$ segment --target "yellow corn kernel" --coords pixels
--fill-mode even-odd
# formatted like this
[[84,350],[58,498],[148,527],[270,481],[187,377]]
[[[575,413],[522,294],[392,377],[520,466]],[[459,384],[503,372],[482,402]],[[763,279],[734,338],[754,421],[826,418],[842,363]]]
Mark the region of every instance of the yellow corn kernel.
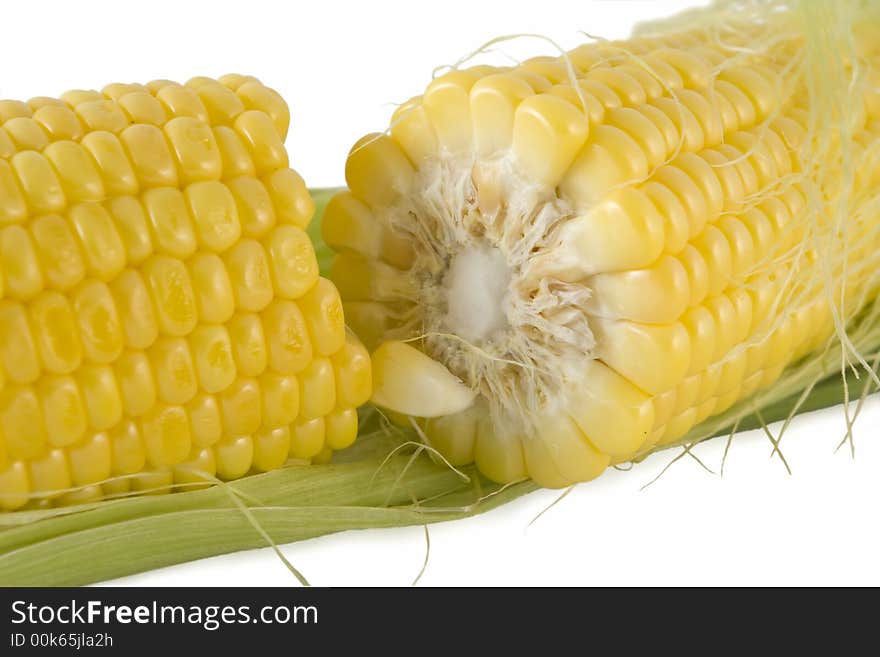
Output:
[[588,365],[587,386],[578,391],[569,407],[571,418],[591,443],[604,453],[616,457],[630,457],[642,446],[654,424],[654,408],[648,396],[610,368],[599,362],[593,361]]
[[158,252],[167,255],[183,259],[193,254],[196,249],[196,238],[183,193],[174,187],[160,187],[148,190],[143,195],[143,202],[152,232],[153,241]]
[[15,100],[2,100],[0,103],[0,122],[4,123],[12,118],[23,117],[28,117],[32,116],[32,111],[28,104],[24,102]]
[[77,370],[76,378],[83,400],[89,420],[90,427],[97,431],[102,431],[114,426],[122,418],[122,400],[113,371],[109,366],[93,365],[84,365]]
[[50,495],[57,491],[62,491],[71,487],[71,479],[70,472],[64,450],[54,448],[41,457],[31,459],[28,464],[30,485],[33,493],[39,497]]
[[30,117],[18,117],[7,120],[3,125],[3,128],[20,151],[24,151],[28,150],[37,152],[43,150],[49,143],[48,136],[40,124]]
[[217,468],[216,460],[213,449],[207,448],[201,448],[191,454],[190,458],[174,467],[173,472],[174,481],[180,490],[193,490],[205,487],[213,483]]
[[9,510],[14,510],[26,504],[30,497],[31,490],[27,466],[23,461],[16,461],[0,471],[0,509]]
[[222,423],[219,404],[215,396],[203,393],[199,393],[187,404],[186,408],[189,418],[193,444],[197,447],[201,448],[213,445],[222,437]]
[[4,158],[9,158],[13,156],[17,150],[17,148],[8,133],[0,125],[0,155]]
[[223,439],[213,447],[216,463],[217,476],[223,479],[234,479],[244,476],[250,469],[253,462],[254,452],[253,439],[248,435]]
[[313,358],[313,351],[306,323],[301,310],[295,302],[280,299],[273,301],[261,314],[262,324],[266,338],[265,343],[268,353],[268,361],[273,370],[282,374],[294,374],[303,370]]
[[114,300],[107,285],[101,281],[87,280],[75,289],[71,295],[73,310],[77,319],[80,339],[85,357],[96,363],[112,363],[120,354],[123,347],[123,331]]
[[143,470],[130,478],[130,489],[132,493],[148,495],[160,495],[172,492],[174,479],[172,470],[169,468],[161,468],[154,470]]
[[379,134],[366,136],[352,148],[346,166],[345,174],[347,185],[355,196],[365,200],[371,208],[381,208],[390,205],[401,195],[407,192],[412,183],[414,172],[412,165],[398,144],[392,138]]
[[131,196],[118,196],[108,201],[105,206],[111,215],[125,248],[127,262],[132,265],[138,265],[153,253],[153,246],[145,212],[141,203],[135,198]]
[[344,449],[352,444],[356,439],[358,427],[358,419],[357,412],[354,408],[349,408],[331,412],[324,417],[325,423],[325,436],[326,444],[334,450],[339,450]]
[[137,124],[150,124],[158,126],[162,126],[167,119],[165,111],[161,104],[149,93],[144,91],[138,91],[125,94],[117,99],[117,103],[127,116],[130,123]]
[[277,296],[288,299],[298,299],[316,284],[319,274],[318,264],[310,238],[302,229],[288,224],[274,228],[265,241],[265,246],[269,259],[273,287]]
[[51,141],[70,140],[78,141],[83,135],[82,125],[74,112],[68,107],[61,105],[47,105],[37,109],[32,116],[48,134]]
[[336,405],[336,396],[333,366],[328,358],[316,358],[298,375],[300,390],[299,395],[300,401],[300,416],[304,418],[313,418],[323,416],[333,410]]
[[250,154],[258,176],[288,166],[288,157],[281,138],[270,117],[262,111],[254,110],[243,111],[235,120],[233,127],[244,143]]
[[80,392],[75,380],[69,376],[51,376],[41,378],[37,389],[41,404],[42,412],[46,426],[48,443],[54,447],[63,447],[77,443],[85,434],[88,427],[88,421]]
[[14,171],[10,164],[3,159],[0,163],[0,225],[18,223],[26,218],[28,210]]
[[[423,430],[431,446],[439,450],[453,466],[465,465],[474,461],[474,451],[477,435],[477,427],[481,413],[477,407],[471,407],[461,412],[426,420]],[[348,409],[336,412],[347,413]],[[327,416],[328,423],[331,416]]]
[[232,195],[226,186],[216,181],[204,181],[189,185],[184,192],[192,216],[200,247],[220,253],[228,249],[238,241],[242,233],[242,229],[237,209]]
[[39,400],[35,390],[29,386],[6,386],[0,393],[0,437],[5,443],[7,453],[10,460],[29,459],[35,458],[43,452],[47,441],[46,429]]
[[144,85],[133,83],[112,83],[104,86],[101,90],[102,95],[117,102],[127,94],[141,92],[147,92],[148,88]]
[[589,132],[589,123],[583,112],[574,105],[556,96],[548,94],[538,94],[524,99],[517,107],[514,118],[511,149],[526,174],[548,186],[555,186],[568,168],[587,139]]
[[390,265],[404,269],[412,266],[414,254],[411,244],[389,228],[379,225],[376,218],[368,207],[348,193],[342,192],[333,197],[328,203],[322,216],[321,228],[324,241],[335,250],[345,252],[352,251],[366,257],[383,260]]
[[264,426],[273,429],[291,424],[298,417],[300,402],[300,392],[298,378],[292,375],[283,375],[272,372],[264,372],[259,379],[263,403],[262,422]]
[[163,133],[157,126],[143,124],[137,124],[130,126],[121,132],[120,139],[128,155],[140,185],[144,188],[166,186],[176,187],[178,183],[177,169]]
[[687,271],[679,260],[671,256],[663,256],[650,268],[620,272],[602,273],[591,278],[588,283],[593,292],[588,307],[591,314],[605,318],[624,319],[648,323],[670,323],[676,321],[687,308],[690,297],[690,288]]
[[282,141],[286,138],[290,119],[287,104],[278,93],[255,80],[246,79],[233,90],[242,102],[245,108],[265,112],[272,120],[276,131]]
[[234,178],[240,176],[256,176],[254,164],[242,140],[234,130],[226,126],[215,126],[213,130],[215,139],[218,145],[222,161],[222,174],[225,179]]
[[345,328],[341,301],[335,286],[327,279],[319,278],[315,285],[297,301],[307,324],[312,344],[316,353],[323,356],[333,354],[341,348],[345,340]]
[[150,361],[146,354],[141,351],[127,351],[113,364],[122,399],[125,414],[132,417],[138,417],[146,413],[156,404],[157,398],[156,384]]
[[43,288],[44,278],[35,246],[28,232],[22,226],[14,225],[5,227],[0,234],[0,262],[2,266],[8,296],[19,299],[25,300],[34,296]]
[[156,92],[156,98],[163,106],[168,114],[177,117],[191,117],[205,123],[210,122],[207,110],[198,95],[191,89],[182,85],[170,84],[164,86]]
[[283,168],[265,176],[261,180],[269,193],[275,209],[277,219],[279,223],[290,223],[303,229],[307,227],[314,213],[315,206],[303,180],[296,172],[291,169]]
[[260,387],[257,379],[243,377],[238,379],[224,390],[219,396],[221,415],[225,434],[233,436],[249,435],[258,430],[262,423],[262,405]]
[[287,460],[291,444],[291,434],[288,426],[282,426],[277,428],[262,430],[253,436],[253,466],[255,470],[263,472],[281,468]]
[[138,192],[139,184],[131,162],[121,142],[112,132],[96,129],[83,137],[81,143],[94,161],[100,174],[105,191],[109,195],[119,195],[134,194]]
[[562,253],[542,264],[542,268],[564,280],[572,280],[602,272],[628,270],[648,266],[662,253],[664,246],[664,220],[645,194],[630,188],[613,193],[587,213],[578,217],[564,227],[564,245]]
[[60,215],[46,215],[36,219],[31,223],[30,230],[42,268],[45,273],[45,285],[64,291],[73,287],[85,277],[86,269],[78,243],[69,224]]
[[89,131],[105,131],[112,134],[119,133],[129,125],[128,120],[121,108],[114,102],[104,99],[96,99],[77,104],[75,111],[78,117]]
[[192,282],[199,319],[207,323],[223,323],[229,320],[235,310],[235,301],[231,282],[226,268],[220,257],[212,253],[198,253],[187,263]]
[[140,271],[133,269],[126,269],[109,285],[121,322],[125,343],[128,347],[136,349],[144,349],[150,346],[156,339],[159,333],[159,329],[149,290]]
[[168,139],[177,162],[182,182],[186,183],[219,179],[222,172],[222,161],[219,149],[209,125],[193,117],[178,117],[169,121],[163,129]]
[[515,481],[528,476],[523,448],[520,440],[510,434],[495,431],[489,419],[484,416],[477,421],[477,434],[474,449],[474,461],[482,473],[496,481]]
[[272,201],[265,187],[259,180],[249,176],[241,176],[228,181],[228,187],[234,198],[242,228],[242,232],[245,236],[259,239],[275,225],[276,219]]
[[192,356],[186,339],[179,337],[160,337],[150,349],[149,355],[154,371],[159,397],[166,403],[179,405],[187,402],[194,397],[198,389],[198,381]]
[[38,348],[43,369],[50,373],[66,374],[76,369],[81,364],[83,352],[73,308],[67,297],[57,292],[42,292],[29,306],[32,332]]
[[147,461],[153,467],[159,467],[175,465],[183,461],[190,452],[191,438],[189,422],[184,407],[178,406],[161,404],[156,406],[140,420],[140,428],[144,443]]
[[67,452],[73,486],[84,486],[101,482],[111,476],[111,446],[109,436],[105,433],[95,433],[81,444],[71,448]]
[[111,216],[100,203],[80,203],[70,208],[68,219],[74,232],[78,238],[88,274],[104,281],[110,281],[124,268],[126,260],[125,248]]
[[680,323],[668,325],[652,325],[623,321],[596,320],[599,346],[598,353],[602,360],[643,390],[652,394],[662,393],[670,388],[687,373],[690,356],[690,346],[688,333]]
[[55,142],[44,149],[43,153],[52,164],[59,176],[62,187],[68,200],[77,201],[102,200],[105,192],[101,178],[87,151],[79,144],[73,141],[64,140]]
[[325,432],[325,425],[323,416],[312,419],[299,419],[290,426],[290,457],[298,459],[310,459],[318,454],[324,446]]
[[232,353],[231,338],[225,326],[215,324],[198,326],[188,337],[201,389],[209,393],[217,393],[227,388],[236,378],[236,368]]
[[[520,102],[534,94],[532,88],[522,79],[504,74],[485,76],[472,86],[469,95],[471,116],[473,117],[474,138],[477,149],[481,154],[490,155],[509,148],[514,130],[514,115]],[[421,132],[426,132],[424,125],[406,135],[406,142],[413,142]],[[411,112],[425,111],[419,105],[408,108]],[[403,144],[398,133],[392,130],[392,136]],[[416,162],[421,159],[417,157],[412,160]]]
[[367,402],[372,391],[372,370],[368,352],[353,333],[346,331],[345,342],[342,348],[336,353],[331,356],[334,370],[336,395],[338,408],[356,408]]
[[40,376],[41,366],[37,350],[36,342],[30,328],[25,308],[19,303],[0,299],[0,356],[6,376],[11,382],[24,384],[33,382]]
[[233,316],[227,324],[233,348],[233,354],[238,372],[242,375],[252,377],[260,375],[266,368],[269,356],[269,349],[264,332],[264,327],[259,315],[246,313]]
[[226,253],[223,257],[231,282],[237,309],[246,312],[258,312],[264,309],[274,296],[268,258],[265,250],[259,242],[251,239],[242,239]]
[[531,476],[537,483],[550,487],[559,487],[575,481],[588,481],[598,476],[610,463],[609,456],[598,451],[583,434],[574,422],[568,417],[558,416],[548,422],[547,431],[542,437],[523,440],[523,453]]
[[210,122],[217,125],[231,125],[235,118],[244,111],[244,106],[239,98],[232,91],[216,81],[205,78],[196,78],[187,82],[187,86],[193,89],[198,95],[207,110]]
[[187,268],[180,260],[165,256],[153,256],[142,265],[142,271],[155,308],[158,326],[161,332],[173,336],[183,336],[192,331],[197,321],[195,296]]
[[142,471],[146,464],[146,452],[140,427],[136,421],[128,419],[121,422],[109,431],[109,435],[111,450],[111,473],[115,476],[135,474]]

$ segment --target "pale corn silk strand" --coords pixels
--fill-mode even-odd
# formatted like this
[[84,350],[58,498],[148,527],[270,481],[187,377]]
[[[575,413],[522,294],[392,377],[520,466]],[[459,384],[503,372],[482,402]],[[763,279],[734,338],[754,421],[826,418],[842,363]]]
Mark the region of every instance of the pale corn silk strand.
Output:
[[[804,258],[809,244],[821,255],[821,267],[812,268],[834,312],[836,334],[826,347],[788,368],[773,386],[696,427],[676,443],[683,446],[682,456],[688,454],[691,446],[711,436],[729,432],[757,410],[769,408],[775,403],[804,391],[791,408],[789,419],[808,398],[805,392],[833,371],[868,373],[872,380],[862,387],[859,403],[852,413],[847,409],[847,434],[843,439],[852,443],[852,424],[877,377],[874,370],[880,357],[880,306],[869,299],[856,299],[844,306],[842,289],[833,286],[835,268],[848,267],[847,253],[855,246],[850,239],[848,194],[841,194],[833,205],[822,201],[822,183],[833,174],[825,156],[832,152],[841,172],[838,184],[844,191],[852,190],[855,171],[848,146],[851,114],[858,105],[864,84],[859,71],[846,69],[854,48],[850,33],[855,21],[878,20],[877,11],[862,3],[803,2],[797,3],[723,3],[643,28],[641,32],[657,32],[704,24],[708,32],[723,45],[725,30],[717,27],[744,18],[758,26],[783,7],[793,7],[789,28],[804,31],[809,45],[798,65],[811,97],[809,134],[816,144],[811,161],[802,162],[802,170],[815,176],[814,192],[809,199],[807,217],[811,229],[805,242],[782,256],[795,261]],[[517,484],[493,486],[471,473],[467,501],[447,495],[458,490],[447,481],[430,493],[423,492],[411,504],[397,503],[417,510],[418,524],[455,515],[470,515],[491,507],[494,499],[509,499],[534,488]],[[414,436],[411,432],[393,430],[381,429],[373,435],[362,435],[360,442],[344,460],[356,460],[359,454],[370,454],[371,445],[386,441],[362,486],[373,486],[394,450]],[[257,496],[239,491],[237,482],[222,485],[228,489],[227,505],[257,529],[257,541],[277,547],[275,538],[254,513],[266,509]],[[0,517],[3,525],[14,527],[95,509],[109,503],[101,502],[77,507],[17,512]],[[782,36],[770,29],[746,47],[729,47],[731,58],[769,47]],[[413,460],[412,455],[388,485],[386,501],[397,487],[407,485],[406,474]],[[875,196],[861,201],[861,211],[866,217],[880,213],[880,200]],[[775,302],[784,308],[802,294],[789,285]],[[762,190],[747,202],[756,205],[769,190]],[[456,470],[434,455],[439,468]],[[846,146],[835,152],[834,139],[840,139]],[[455,478],[460,483],[468,474],[456,471]],[[181,491],[175,495],[182,498],[196,494]],[[324,531],[335,531],[341,527],[329,525]],[[773,445],[776,453],[782,430]],[[135,500],[122,500],[108,504],[124,504]],[[849,398],[844,377],[844,398]],[[298,468],[287,468],[294,477]],[[637,65],[640,57],[630,54]],[[416,432],[415,441],[424,441]],[[0,569],[5,556],[0,553]],[[530,363],[519,363],[527,370]]]

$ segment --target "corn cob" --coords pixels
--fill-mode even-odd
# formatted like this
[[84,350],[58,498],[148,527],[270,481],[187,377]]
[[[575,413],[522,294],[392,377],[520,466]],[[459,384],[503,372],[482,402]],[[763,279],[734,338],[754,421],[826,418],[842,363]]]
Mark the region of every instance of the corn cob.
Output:
[[513,67],[478,66],[441,75],[394,114],[388,134],[370,134],[354,145],[345,167],[348,188],[329,203],[323,219],[323,237],[337,252],[331,275],[341,292],[347,320],[373,351],[374,402],[414,429],[454,466],[474,462],[486,476],[501,483],[530,477],[543,486],[558,487],[594,478],[609,466],[676,442],[693,426],[774,383],[785,369],[843,334],[846,322],[877,297],[880,157],[880,41],[871,33],[855,34],[852,52],[845,53],[851,95],[836,105],[818,97],[808,74],[803,35],[798,16],[783,6],[753,22],[744,17],[615,42],[583,45],[559,57],[538,57]]
[[313,247],[304,231],[315,208],[300,177],[290,168],[283,142],[290,122],[287,106],[278,94],[251,77],[232,75],[218,79],[196,78],[183,85],[161,80],[146,84],[112,84],[99,91],[70,91],[59,97],[0,103],[0,509],[15,509],[27,504],[67,504],[150,490],[161,491],[278,468],[288,460],[324,460],[353,441],[357,431],[356,408],[369,397],[370,377],[366,351],[344,326],[339,297],[333,284],[319,277]]

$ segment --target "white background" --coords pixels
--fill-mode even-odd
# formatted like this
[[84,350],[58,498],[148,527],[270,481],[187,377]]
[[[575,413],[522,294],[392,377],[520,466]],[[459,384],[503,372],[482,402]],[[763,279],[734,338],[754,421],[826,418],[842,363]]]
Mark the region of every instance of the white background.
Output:
[[[144,3],[57,2],[17,3],[6,8],[0,58],[4,62],[0,96],[14,98],[58,94],[69,88],[99,88],[110,81],[141,81],[240,72],[256,75],[282,93],[293,109],[288,145],[293,163],[311,186],[330,186],[342,183],[345,154],[360,135],[385,128],[394,105],[421,91],[437,66],[452,63],[496,35],[539,32],[570,48],[583,40],[579,30],[612,38],[625,36],[635,20],[666,15],[694,2],[482,1],[444,0],[440,2],[235,1],[191,2],[156,0]],[[742,434],[733,443],[723,478],[708,473],[689,457],[678,461],[656,484],[640,491],[675,455],[663,452],[628,472],[611,471],[595,482],[580,486],[529,528],[527,524],[559,494],[543,490],[481,517],[430,527],[431,555],[421,585],[880,584],[880,533],[877,521],[880,406],[874,399],[857,425],[857,459],[833,450],[843,432],[842,414],[837,408],[800,418],[783,440],[783,450],[795,474],[789,477],[761,433]],[[344,533],[283,548],[287,557],[316,585],[408,585],[420,570],[426,550],[423,528]],[[267,548],[210,559],[127,578],[117,583],[152,585],[296,585],[295,581]],[[509,56],[554,54],[550,43],[525,38],[502,48]],[[699,446],[695,452],[717,473],[724,440]]]

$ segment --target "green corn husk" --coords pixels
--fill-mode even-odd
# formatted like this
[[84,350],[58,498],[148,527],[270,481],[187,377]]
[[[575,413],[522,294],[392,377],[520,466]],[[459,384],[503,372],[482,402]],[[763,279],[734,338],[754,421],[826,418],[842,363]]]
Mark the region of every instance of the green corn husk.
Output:
[[[102,581],[191,560],[246,549],[283,544],[349,529],[419,525],[473,516],[537,490],[529,480],[502,487],[483,478],[472,466],[455,470],[427,452],[413,432],[387,429],[377,413],[364,412],[364,431],[353,447],[337,454],[333,464],[290,467],[202,489],[168,495],[131,497],[63,508],[0,514],[0,585],[80,585]],[[848,322],[846,352],[838,339],[830,342],[826,350],[793,365],[774,386],[693,428],[677,445],[689,446],[709,438],[789,419],[796,414],[848,402],[847,413],[849,427],[865,396],[874,391],[880,354],[880,303],[874,302]],[[314,190],[317,213],[309,231],[324,272],[332,254],[320,238],[320,213],[334,190]],[[818,26],[832,6],[868,6],[868,2],[835,3],[804,0],[804,7],[811,7]],[[862,355],[861,365],[847,366],[855,354]]]
[[[21,511],[0,515],[0,586],[56,586],[89,584],[209,556],[302,540],[349,529],[410,526],[458,519],[480,514],[536,490],[530,480],[502,487],[481,477],[472,466],[455,471],[415,446],[415,434],[377,430],[376,422],[367,422],[367,432],[353,447],[339,454],[341,463],[290,467],[199,490],[160,496],[143,496],[42,511]],[[871,391],[872,378],[852,369],[841,379],[839,347],[803,367],[793,368],[797,375],[781,382],[760,404],[760,414],[748,413],[749,401],[693,429],[682,442],[688,444],[728,432],[738,418],[738,429],[754,428],[804,412],[832,406]],[[315,190],[316,218],[310,230],[323,268],[328,265],[329,250],[320,239],[320,213],[334,190]],[[855,327],[850,336],[858,343],[880,344],[880,329],[874,313],[869,313]],[[814,384],[808,396],[802,399],[802,391]]]

